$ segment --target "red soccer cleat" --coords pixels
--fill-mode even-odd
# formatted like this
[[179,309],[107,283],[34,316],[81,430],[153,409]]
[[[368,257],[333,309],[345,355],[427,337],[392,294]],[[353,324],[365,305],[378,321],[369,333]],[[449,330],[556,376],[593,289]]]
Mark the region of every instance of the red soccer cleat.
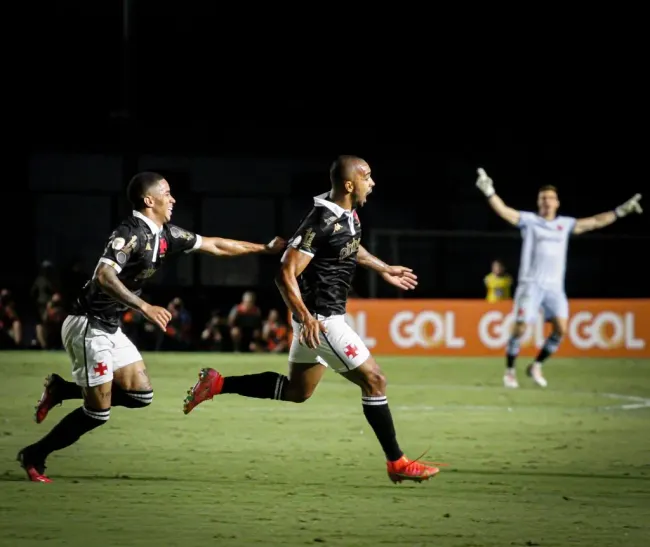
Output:
[[38,425],[43,422],[51,409],[55,406],[62,404],[62,401],[56,396],[57,386],[58,382],[64,380],[58,375],[54,373],[46,377],[44,384],[45,388],[37,404],[35,412],[35,420]]
[[188,392],[183,404],[183,412],[187,415],[197,406],[201,403],[207,400],[211,400],[216,395],[220,394],[223,386],[224,378],[220,373],[213,369],[209,368],[203,368],[199,373],[199,380]]
[[394,483],[400,483],[406,480],[417,482],[421,482],[429,479],[437,475],[441,471],[436,466],[442,464],[433,464],[416,460],[409,460],[406,456],[402,456],[399,460],[392,462],[387,462],[387,470],[390,480]]
[[53,481],[44,474],[46,466],[45,466],[44,462],[33,462],[25,458],[26,449],[22,449],[18,454],[17,459],[20,463],[22,468],[25,470],[29,480],[33,482],[50,483]]

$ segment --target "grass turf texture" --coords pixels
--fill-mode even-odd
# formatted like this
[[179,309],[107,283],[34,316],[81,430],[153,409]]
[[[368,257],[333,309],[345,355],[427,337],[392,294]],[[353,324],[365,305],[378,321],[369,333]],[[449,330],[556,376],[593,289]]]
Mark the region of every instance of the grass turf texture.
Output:
[[302,405],[224,395],[203,404],[187,416],[181,414],[182,400],[201,367],[211,366],[228,375],[286,369],[285,357],[217,354],[145,354],[155,391],[154,403],[147,409],[114,408],[109,423],[47,461],[52,484],[29,483],[15,459],[17,450],[41,437],[80,402],[68,401],[52,410],[44,424],[33,423],[33,409],[46,374],[56,371],[69,380],[69,363],[64,352],[0,352],[0,544],[14,547],[67,545],[156,546],[204,544],[227,545],[376,545],[495,546],[645,546],[650,533],[647,516],[650,498],[650,361],[551,359],[545,369],[550,388],[538,389],[524,375],[525,359],[519,360],[520,390],[501,388],[502,359],[378,358],[389,380],[388,396],[402,447],[412,459],[431,446],[428,458],[449,463],[436,478],[422,484],[393,485],[387,477],[382,452],[364,418],[358,389],[329,371],[311,399]]

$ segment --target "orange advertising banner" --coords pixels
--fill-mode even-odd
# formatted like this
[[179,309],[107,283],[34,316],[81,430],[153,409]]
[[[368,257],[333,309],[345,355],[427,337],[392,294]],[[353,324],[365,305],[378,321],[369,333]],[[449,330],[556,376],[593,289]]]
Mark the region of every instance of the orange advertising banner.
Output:
[[[512,301],[489,303],[483,300],[350,299],[347,308],[347,319],[373,353],[379,355],[447,355],[470,356],[503,355],[513,322]],[[631,300],[570,300],[570,314],[567,333],[556,355],[570,357],[650,358],[650,300]],[[529,326],[522,340],[521,355],[535,355],[550,331],[550,325],[545,323],[541,314],[537,322]]]

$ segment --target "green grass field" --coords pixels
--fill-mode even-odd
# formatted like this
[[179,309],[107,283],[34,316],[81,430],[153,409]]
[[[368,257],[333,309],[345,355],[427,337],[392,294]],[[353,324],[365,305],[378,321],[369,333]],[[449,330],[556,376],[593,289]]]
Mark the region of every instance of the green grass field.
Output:
[[32,422],[33,405],[40,395],[43,377],[53,370],[69,378],[69,365],[64,353],[0,353],[0,546],[134,546],[229,545],[434,546],[648,546],[650,535],[650,361],[590,360],[554,360],[546,367],[549,389],[534,388],[522,373],[518,392],[501,388],[502,359],[379,359],[389,379],[388,395],[403,449],[414,458],[430,447],[429,459],[450,463],[437,478],[425,483],[393,485],[387,478],[382,453],[362,413],[358,389],[330,372],[311,400],[301,405],[221,396],[185,416],[181,410],[182,400],[201,366],[213,366],[229,374],[286,369],[284,357],[213,354],[150,354],[145,356],[156,393],[152,407],[140,410],[114,408],[109,423],[48,460],[49,485],[27,482],[15,459],[18,450],[41,436],[78,403],[70,401],[55,409],[41,426]]

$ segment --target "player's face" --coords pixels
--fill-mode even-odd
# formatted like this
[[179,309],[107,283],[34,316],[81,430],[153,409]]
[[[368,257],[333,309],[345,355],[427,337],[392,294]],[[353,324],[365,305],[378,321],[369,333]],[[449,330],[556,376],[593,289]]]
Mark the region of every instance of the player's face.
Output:
[[545,217],[555,217],[560,204],[557,193],[552,190],[545,190],[538,193],[538,208],[540,216]]
[[167,181],[163,179],[159,183],[153,192],[151,196],[153,200],[153,211],[157,217],[167,222],[171,221],[173,206],[176,202],[171,194],[170,187]]
[[365,204],[367,197],[372,191],[375,185],[375,183],[372,178],[370,168],[368,164],[364,162],[360,162],[357,166],[356,171],[356,176],[353,182],[353,188],[352,192],[353,204],[354,207],[361,207]]

